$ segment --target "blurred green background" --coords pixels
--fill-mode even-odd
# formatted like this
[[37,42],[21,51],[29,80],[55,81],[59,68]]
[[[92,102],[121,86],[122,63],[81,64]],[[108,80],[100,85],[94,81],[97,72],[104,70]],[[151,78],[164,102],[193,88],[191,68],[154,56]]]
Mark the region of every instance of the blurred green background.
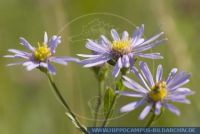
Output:
[[[65,110],[54,97],[46,77],[37,70],[28,72],[21,66],[17,66],[8,68],[5,65],[15,60],[2,58],[3,55],[7,54],[7,49],[12,48],[25,50],[19,43],[19,37],[24,37],[35,46],[38,41],[43,41],[43,35],[44,31],[48,31],[49,35],[60,33],[64,42],[57,48],[57,55],[63,55],[76,56],[77,53],[89,53],[84,46],[87,38],[97,39],[102,33],[108,35],[111,28],[115,28],[120,32],[127,29],[131,33],[135,29],[135,25],[145,24],[145,37],[151,36],[161,31],[165,31],[165,37],[169,38],[165,45],[153,49],[152,51],[160,51],[165,58],[164,60],[150,61],[149,63],[152,69],[156,68],[157,64],[162,63],[165,70],[164,74],[167,75],[172,67],[177,67],[192,73],[191,81],[187,86],[197,93],[189,97],[192,102],[190,105],[180,104],[175,104],[181,111],[181,116],[179,117],[167,111],[154,126],[200,126],[200,122],[199,118],[200,108],[199,99],[200,95],[199,90],[199,83],[200,77],[199,72],[200,62],[199,58],[200,46],[200,1],[196,0],[108,0],[82,0],[84,1],[76,0],[0,0],[0,69],[0,134],[76,134],[78,132],[64,114]],[[90,106],[97,95],[97,89],[98,85],[93,73],[91,70],[82,68],[78,65],[71,63],[67,66],[56,65],[57,73],[55,80],[62,92],[69,102],[74,112],[76,112],[81,122],[89,126],[93,125],[92,114]],[[132,127],[137,126],[144,126],[145,121],[139,121],[138,116],[143,107],[136,110],[110,122],[109,126],[128,126]],[[119,107],[133,100],[130,98],[121,97],[116,109],[118,113]],[[112,85],[111,79],[107,84]],[[119,117],[119,113],[114,116]]]

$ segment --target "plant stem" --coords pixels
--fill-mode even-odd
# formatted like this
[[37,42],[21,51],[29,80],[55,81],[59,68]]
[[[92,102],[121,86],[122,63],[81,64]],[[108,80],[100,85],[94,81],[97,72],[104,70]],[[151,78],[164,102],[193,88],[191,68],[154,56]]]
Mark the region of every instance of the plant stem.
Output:
[[107,125],[108,121],[109,118],[112,112],[117,99],[118,95],[117,93],[114,97],[109,110],[102,125],[102,127],[105,127]]
[[150,119],[145,126],[146,127],[150,127],[154,121],[156,116],[155,113],[153,113]]
[[52,76],[48,73],[46,73],[51,85],[53,88],[55,94],[60,101],[68,111],[71,116],[74,120],[74,121],[76,124],[84,134],[88,134],[88,133],[85,127],[83,127],[83,126],[78,120],[75,115],[72,111],[67,102],[63,97],[60,92],[58,88],[53,80]]
[[104,88],[104,82],[102,79],[100,82],[99,80],[99,84],[98,97],[97,104],[95,112],[95,118],[94,127],[96,127],[97,123],[98,116],[100,105],[101,107],[102,99],[103,95],[102,95]]

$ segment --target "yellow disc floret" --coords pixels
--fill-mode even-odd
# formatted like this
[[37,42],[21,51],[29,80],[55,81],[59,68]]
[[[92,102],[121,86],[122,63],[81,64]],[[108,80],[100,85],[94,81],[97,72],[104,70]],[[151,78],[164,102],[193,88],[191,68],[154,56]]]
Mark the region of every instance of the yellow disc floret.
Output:
[[154,85],[156,86],[152,87],[151,91],[149,93],[150,100],[151,99],[154,101],[162,101],[167,95],[166,84],[167,83],[163,81],[161,82],[160,82]]
[[34,58],[39,61],[45,61],[50,55],[51,57],[51,52],[47,45],[48,44],[42,44],[42,46],[39,42],[38,45],[38,49],[37,47],[34,53]]
[[128,39],[124,40],[117,40],[112,42],[112,51],[117,54],[120,55],[127,54],[131,52],[131,41]]

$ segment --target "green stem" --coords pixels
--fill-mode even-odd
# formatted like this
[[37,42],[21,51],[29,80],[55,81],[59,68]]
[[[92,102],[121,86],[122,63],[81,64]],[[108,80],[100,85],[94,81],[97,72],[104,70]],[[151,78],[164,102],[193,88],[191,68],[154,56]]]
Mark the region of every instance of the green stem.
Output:
[[[115,105],[118,97],[119,97],[119,94],[115,94],[115,95],[112,102],[109,110],[102,125],[102,127],[104,127],[108,124],[108,120],[111,115],[111,114],[113,111]],[[126,75],[127,70],[125,69],[126,70],[121,70],[121,77],[119,81],[120,83],[119,85],[117,82],[115,91],[119,90],[123,90],[124,86],[123,87],[122,81],[123,77],[122,76]]]
[[61,94],[58,88],[53,80],[52,76],[48,73],[46,73],[51,85],[53,88],[55,94],[58,98],[60,101],[68,111],[70,115],[71,115],[74,120],[74,121],[80,129],[84,134],[88,134],[88,133],[85,127],[83,127],[83,126],[78,120],[75,115],[72,111],[68,104]]
[[102,80],[103,81],[99,81],[99,85],[98,96],[97,104],[95,112],[95,118],[94,127],[96,127],[97,123],[98,116],[99,110],[100,107],[102,102],[102,96],[103,98],[102,94],[104,89],[104,81]]
[[109,110],[102,125],[102,127],[105,127],[107,125],[108,121],[109,118],[112,112],[117,99],[118,95],[117,93],[114,97]]
[[157,116],[153,113],[150,119],[145,126],[146,127],[150,127],[154,121],[156,117]]

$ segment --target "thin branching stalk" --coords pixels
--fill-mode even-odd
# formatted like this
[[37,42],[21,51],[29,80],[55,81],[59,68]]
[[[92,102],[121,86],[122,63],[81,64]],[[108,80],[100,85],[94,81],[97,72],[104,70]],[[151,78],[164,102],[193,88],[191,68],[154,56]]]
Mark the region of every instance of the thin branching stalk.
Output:
[[154,121],[156,117],[155,113],[154,112],[145,126],[146,127],[150,127]]
[[102,104],[103,93],[104,87],[104,81],[102,80],[100,81],[99,82],[99,87],[98,94],[98,98],[96,107],[95,112],[95,116],[94,127],[96,127],[98,119],[98,116],[101,104]]
[[53,90],[55,94],[60,101],[68,111],[68,112],[70,115],[70,116],[73,120],[73,121],[77,126],[84,134],[88,134],[87,130],[86,129],[79,121],[69,106],[67,102],[64,98],[60,92],[58,88],[53,80],[52,76],[48,73],[47,74],[48,78],[52,87],[53,87]]
[[116,103],[117,97],[118,99],[118,94],[116,94],[113,99],[112,104],[111,102],[110,108],[108,112],[102,125],[102,127],[106,127],[107,123],[108,125],[108,120],[113,110]]

